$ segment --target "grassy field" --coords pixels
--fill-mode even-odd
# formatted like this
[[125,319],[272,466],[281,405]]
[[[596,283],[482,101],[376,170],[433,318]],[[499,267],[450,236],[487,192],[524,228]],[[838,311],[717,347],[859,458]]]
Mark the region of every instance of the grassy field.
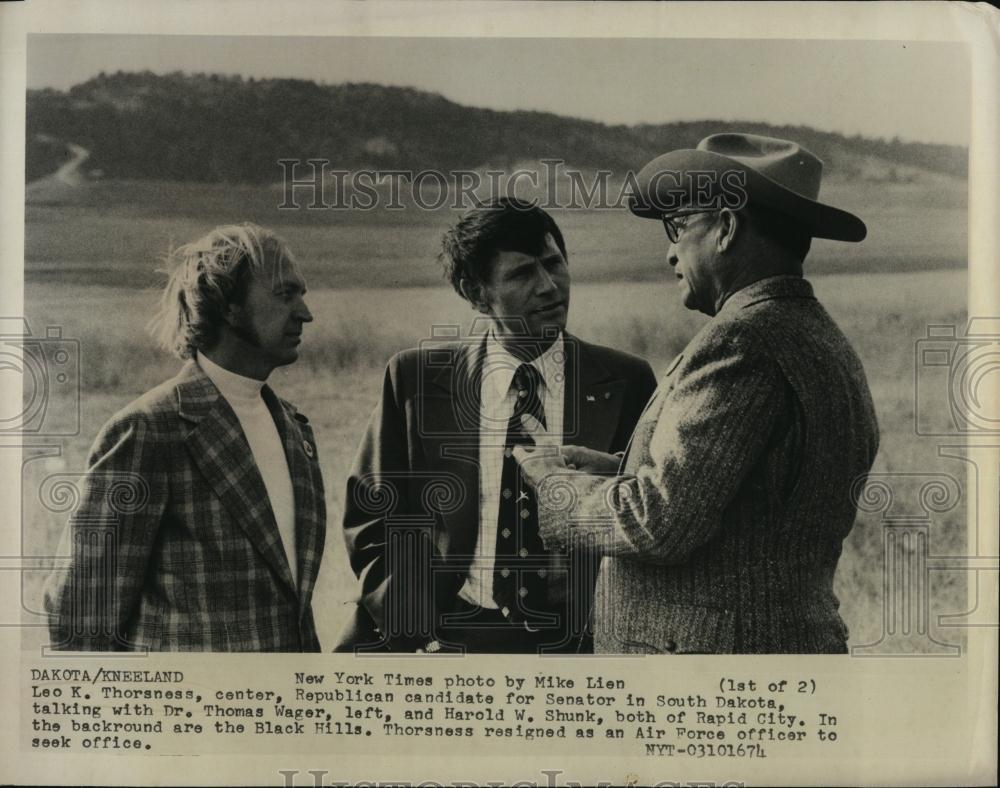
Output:
[[[378,392],[382,367],[392,352],[428,337],[433,324],[469,325],[473,313],[448,289],[440,286],[415,288],[315,289],[307,297],[317,320],[308,327],[299,364],[275,373],[272,385],[309,415],[315,428],[326,481],[330,531],[314,605],[322,638],[330,645],[343,620],[354,588],[339,532],[345,474]],[[80,340],[83,396],[81,434],[62,440],[62,456],[27,463],[23,499],[25,546],[29,555],[46,555],[55,547],[65,519],[38,505],[37,488],[47,474],[81,469],[91,440],[109,415],[147,388],[173,373],[178,364],[154,349],[143,329],[155,301],[154,291],[28,281],[25,293],[28,319],[37,334],[47,325],[62,325],[65,336]],[[913,273],[812,276],[819,295],[857,347],[869,375],[882,430],[882,445],[875,472],[923,473],[944,472],[960,477],[964,470],[936,457],[936,441],[917,437],[912,426],[914,343],[926,333],[927,323],[964,322],[965,275],[958,271],[930,271]],[[582,337],[639,353],[661,370],[704,320],[682,309],[672,282],[657,283],[582,283],[573,288],[570,328]],[[882,628],[883,528],[879,515],[862,514],[845,547],[836,585],[854,645],[877,641]],[[931,531],[931,551],[937,555],[964,552],[964,505],[935,518]],[[966,609],[965,586],[961,573],[936,572],[932,597],[932,616]],[[27,609],[38,610],[41,574],[28,573],[23,591]],[[919,512],[915,489],[895,502],[899,510]],[[65,403],[54,403],[53,416],[65,418]],[[955,641],[956,629],[937,634],[940,640]]]
[[[441,233],[457,215],[448,207],[435,211],[378,209],[369,211],[307,210],[308,194],[298,195],[302,210],[281,210],[282,189],[214,184],[189,184],[116,181],[88,183],[74,189],[64,186],[53,195],[30,202],[26,208],[25,268],[30,281],[129,286],[155,286],[157,261],[169,246],[186,242],[222,222],[249,220],[280,229],[302,261],[308,265],[312,287],[381,287],[434,286],[441,281],[435,261]],[[813,270],[833,273],[894,272],[964,268],[966,253],[966,182],[928,174],[918,183],[833,182],[824,185],[823,198],[858,214],[866,220],[870,232],[862,247],[822,240],[815,241],[810,257]],[[658,223],[637,220],[624,210],[606,211],[554,210],[554,214],[565,236],[576,282],[659,281],[664,259],[663,233]]]
[[[99,181],[76,188],[51,190],[26,205],[25,313],[36,336],[51,324],[79,343],[82,402],[79,435],[59,439],[60,456],[26,461],[22,498],[22,533],[26,556],[52,555],[66,518],[41,506],[39,488],[48,475],[83,471],[87,450],[102,423],[134,397],[174,373],[179,364],[156,350],[144,329],[157,297],[156,263],[170,245],[185,242],[218,223],[248,219],[275,227],[291,242],[310,282],[308,301],[317,320],[307,328],[299,363],[274,374],[272,386],[308,414],[315,428],[326,482],[330,532],[314,605],[322,640],[330,646],[343,621],[354,590],[339,528],[345,476],[379,389],[382,370],[391,353],[430,337],[433,325],[469,325],[474,314],[443,284],[434,260],[441,231],[455,218],[451,211],[279,211],[280,191],[241,186]],[[946,473],[964,479],[960,464],[937,457],[937,441],[917,436],[914,429],[914,347],[931,323],[964,323],[965,183],[946,178],[935,184],[830,183],[823,196],[865,217],[871,231],[862,247],[816,241],[807,269],[820,297],[854,343],[866,367],[878,411],[883,440],[874,472],[904,474]],[[672,280],[665,277],[663,232],[652,222],[639,222],[625,212],[556,212],[566,238],[574,281],[569,328],[583,338],[638,353],[661,371],[705,320],[683,309]],[[836,583],[853,645],[878,641],[883,625],[883,523],[880,515],[863,513],[846,544]],[[960,630],[936,630],[936,617],[968,608],[962,572],[932,572],[931,625],[938,640],[955,641]],[[934,555],[965,554],[965,507],[961,503],[932,520],[929,548]],[[27,622],[39,623],[41,572],[27,572],[22,589]],[[73,399],[53,395],[46,419],[65,427],[71,423]],[[893,514],[919,514],[918,488],[896,489]],[[43,641],[38,628],[24,640],[29,649]],[[947,412],[942,395],[929,406],[942,416]]]

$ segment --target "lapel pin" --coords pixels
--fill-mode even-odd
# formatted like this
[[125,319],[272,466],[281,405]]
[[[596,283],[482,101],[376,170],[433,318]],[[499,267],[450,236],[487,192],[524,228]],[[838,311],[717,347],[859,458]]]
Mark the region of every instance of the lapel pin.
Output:
[[303,440],[302,444],[306,455],[308,458],[312,459],[314,455],[314,450],[312,444],[307,440]]
[[595,402],[596,400],[595,396],[593,395],[586,395],[586,401],[589,402]]
[[604,394],[604,398],[605,400],[609,400],[611,397],[612,396],[610,391],[606,391]]

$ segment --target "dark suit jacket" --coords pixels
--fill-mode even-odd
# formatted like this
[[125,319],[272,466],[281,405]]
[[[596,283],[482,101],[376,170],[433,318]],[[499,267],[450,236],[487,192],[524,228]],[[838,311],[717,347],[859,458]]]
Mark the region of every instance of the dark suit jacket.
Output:
[[53,648],[82,650],[319,651],[310,601],[325,540],[325,503],[315,441],[307,419],[265,386],[264,395],[283,441],[294,492],[299,578],[295,586],[264,484],[235,413],[197,364],[189,361],[177,375],[127,406],[107,423],[93,445],[77,507],[71,517],[62,554],[70,555],[71,566],[53,576],[46,594]]
[[[371,649],[412,650],[427,644],[439,613],[450,610],[465,579],[476,547],[480,514],[479,483],[480,370],[486,341],[479,339],[405,351],[389,360],[381,397],[368,426],[347,483],[344,529],[351,564],[360,582],[356,612],[342,634],[337,650]],[[655,386],[655,378],[647,362],[625,353],[578,340],[566,334],[564,441],[608,452],[622,451]],[[548,596],[567,603],[564,633],[567,639],[585,629],[591,606],[596,563],[590,556],[591,569],[567,566],[567,555],[552,555]]]
[[612,481],[577,472],[550,476],[539,485],[539,499],[548,480],[558,481],[572,505],[540,510],[543,526],[557,532],[588,526],[602,533],[605,551],[595,602],[595,650],[599,652],[845,653],[847,632],[832,585],[842,545],[856,518],[855,495],[875,459],[879,438],[874,408],[862,365],[845,336],[814,297],[810,284],[799,277],[777,277],[758,282],[733,295],[672,365],[636,429],[622,476]]

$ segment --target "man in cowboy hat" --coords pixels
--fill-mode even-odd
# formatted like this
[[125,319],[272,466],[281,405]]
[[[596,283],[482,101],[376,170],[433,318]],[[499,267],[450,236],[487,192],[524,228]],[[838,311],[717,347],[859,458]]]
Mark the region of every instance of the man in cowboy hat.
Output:
[[818,202],[822,162],[793,142],[746,134],[717,134],[704,139],[695,150],[678,150],[654,159],[639,174],[631,211],[663,222],[669,241],[668,260],[684,290],[684,304],[712,317],[670,367],[634,433],[625,460],[565,446],[561,453],[514,449],[539,499],[540,533],[549,547],[586,540],[603,555],[594,610],[595,651],[609,653],[845,653],[848,631],[840,617],[832,583],[843,542],[857,515],[852,491],[870,469],[878,448],[878,429],[870,393],[859,358],[801,274],[812,237],[860,242],[867,230],[858,217]]

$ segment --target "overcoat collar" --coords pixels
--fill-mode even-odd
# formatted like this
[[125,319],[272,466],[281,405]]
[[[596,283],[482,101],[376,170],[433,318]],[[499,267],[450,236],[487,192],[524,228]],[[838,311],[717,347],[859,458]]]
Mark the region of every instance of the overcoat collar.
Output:
[[814,298],[813,288],[809,282],[800,276],[790,275],[780,275],[757,281],[731,295],[724,304],[719,312],[744,308],[763,301],[778,298]]

